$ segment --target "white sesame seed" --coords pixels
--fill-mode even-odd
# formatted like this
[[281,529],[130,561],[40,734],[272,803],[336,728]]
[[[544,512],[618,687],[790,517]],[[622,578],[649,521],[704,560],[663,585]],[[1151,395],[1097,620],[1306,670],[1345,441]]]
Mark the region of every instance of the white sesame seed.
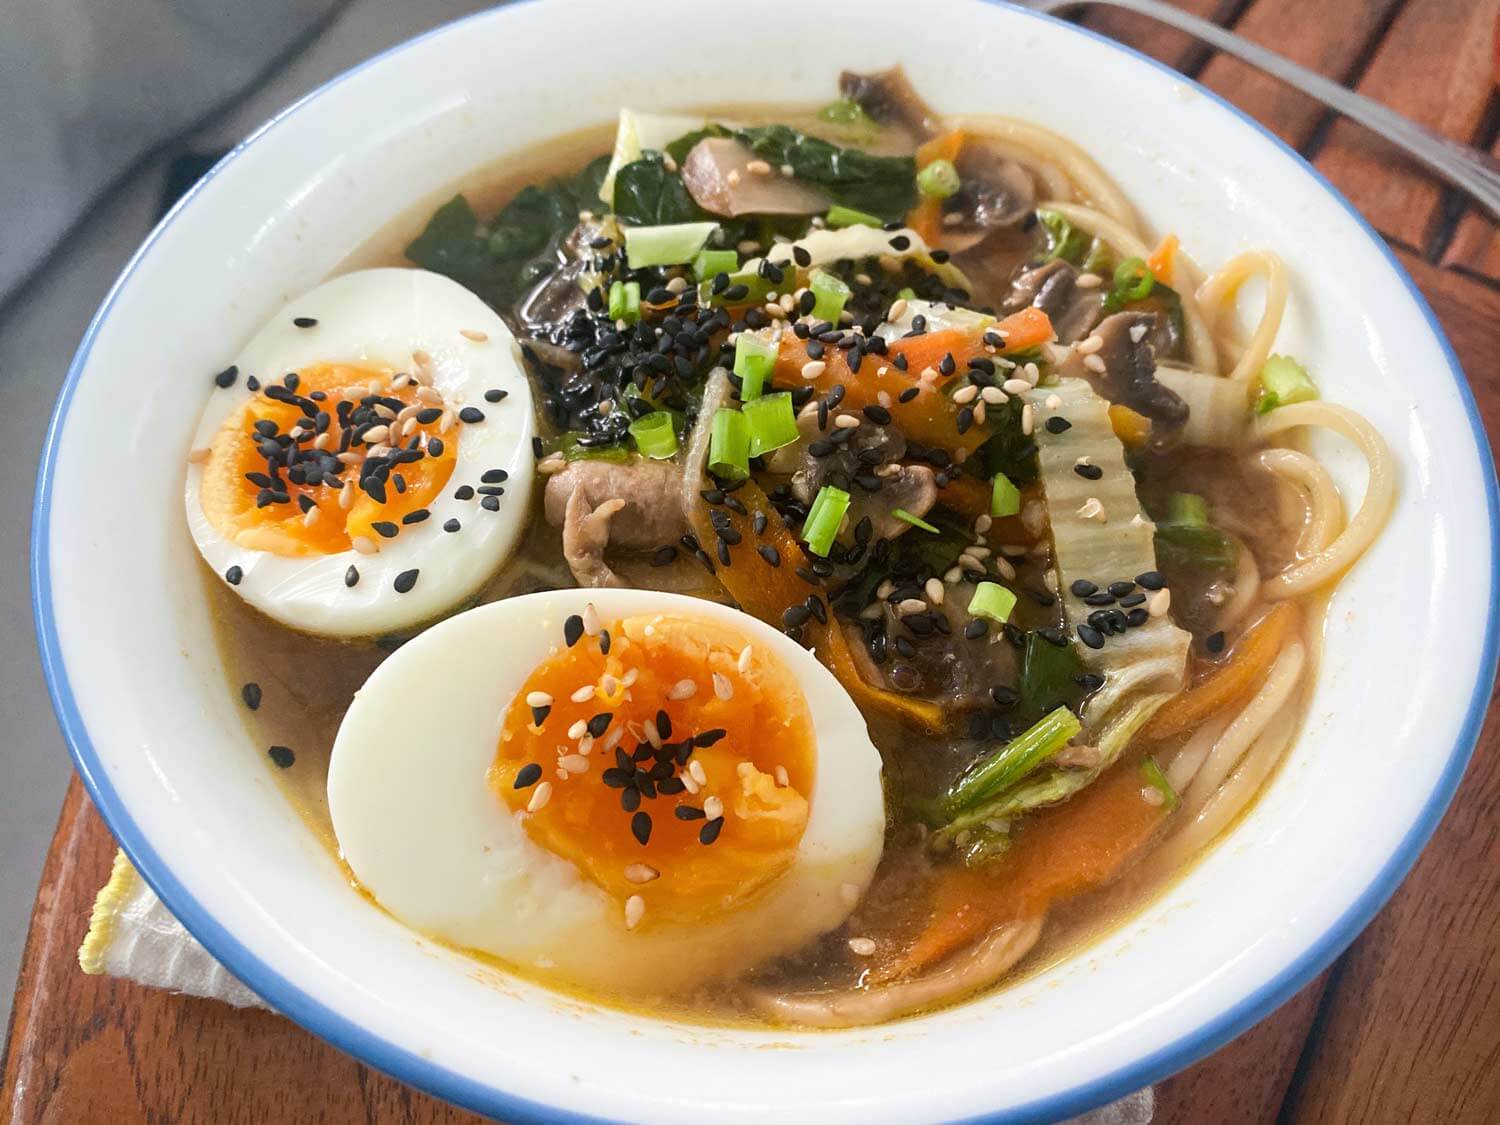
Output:
[[1015,378],[1005,380],[1003,384],[1003,391],[1009,395],[1021,395],[1031,390],[1031,385],[1023,379]]
[[626,688],[633,686],[639,675],[639,668],[634,667],[627,670],[621,679],[621,684]]
[[1098,288],[1102,283],[1103,279],[1097,274],[1090,272],[1079,274],[1075,282],[1076,287],[1085,289]]
[[626,728],[622,725],[616,725],[609,733],[602,744],[602,750],[606,753],[612,752],[615,748],[623,739],[626,733]]
[[905,298],[899,298],[890,306],[887,319],[891,321],[899,321],[907,311],[908,303]]
[[876,597],[883,600],[889,597],[894,588],[893,582],[889,579],[883,579],[877,587],[876,592]]
[[212,453],[211,448],[207,447],[200,447],[190,450],[188,457],[189,463],[197,464],[206,461]]
[[652,747],[656,749],[660,749],[663,743],[663,741],[656,723],[651,719],[647,719],[642,721],[643,734]]
[[571,701],[575,703],[581,703],[586,702],[593,698],[596,693],[596,686],[591,684],[586,684],[575,690],[570,696]]
[[644,899],[638,895],[632,895],[626,901],[624,909],[624,918],[626,929],[631,930],[637,927],[645,915],[646,905]]
[[690,795],[696,795],[700,790],[700,785],[688,774],[684,774],[679,776],[685,791]]
[[962,405],[972,402],[979,394],[979,387],[974,384],[970,384],[962,387],[953,393],[952,398],[954,402]]
[[981,389],[980,394],[983,401],[992,405],[1002,405],[1009,401],[1007,394],[1000,387],[986,386]]
[[1032,435],[1034,428],[1034,412],[1032,404],[1028,403],[1022,407],[1020,420],[1020,424],[1023,435]]
[[432,387],[428,386],[418,386],[415,393],[418,400],[429,405],[440,405],[443,401],[443,397],[439,391]]
[[774,776],[776,784],[781,787],[788,787],[790,784],[788,773],[784,765],[778,764],[774,770]]
[[1101,502],[1097,497],[1090,497],[1077,510],[1077,514],[1082,518],[1095,520],[1102,523],[1107,522],[1107,517]]
[[1062,403],[1061,397],[1054,393],[1048,395],[1044,402],[1045,407],[1050,410],[1056,410],[1061,407]]
[[981,400],[974,405],[973,410],[974,423],[981,424],[985,422],[987,410],[985,402]]
[[537,812],[544,808],[550,800],[553,789],[552,783],[548,781],[541,781],[533,791],[526,810],[531,813]]
[[747,254],[753,253],[759,249],[759,242],[753,239],[743,239],[737,243],[737,249],[740,253]]
[[[357,552],[363,554],[374,554],[378,552],[379,548],[376,542],[367,536],[353,536],[351,540],[351,547]],[[344,491],[349,491],[348,485]]]
[[757,159],[751,161],[746,164],[746,171],[756,175],[770,175],[772,171],[771,165],[766,161]]
[[742,675],[749,670],[753,653],[751,645],[746,645],[740,652],[737,659],[737,669]]
[[734,688],[729,679],[721,673],[715,671],[712,676],[714,691],[717,698],[727,701],[734,696]]
[[351,509],[355,498],[355,488],[347,485],[339,490],[339,505],[340,509],[347,511]]
[[925,612],[929,607],[924,600],[917,598],[907,598],[899,602],[896,607],[897,613],[902,616],[910,615]]
[[1083,359],[1083,364],[1085,368],[1093,372],[1101,374],[1105,373],[1107,369],[1102,357],[1095,355],[1088,355]]
[[992,551],[988,547],[978,544],[974,544],[965,547],[962,552],[962,556],[967,556],[982,560],[990,557]]
[[684,678],[675,683],[667,692],[667,699],[675,701],[684,700],[693,697],[697,691],[697,685],[693,680]]
[[446,434],[456,422],[456,413],[450,408],[445,407],[439,421],[438,428],[440,434]]
[[595,606],[591,602],[586,604],[581,614],[581,618],[585,634],[591,636],[596,636],[600,633],[602,626]]
[[848,947],[856,956],[872,956],[876,951],[877,947],[875,941],[867,937],[853,937],[848,940]]
[[375,445],[384,442],[390,435],[390,427],[386,425],[377,425],[364,431],[363,438],[366,445]]
[[562,471],[568,466],[563,453],[558,452],[549,455],[538,462],[536,467],[538,472],[544,475],[552,475]]
[[[780,172],[783,176],[790,177],[795,176],[795,168],[790,164],[783,164],[778,167]],[[813,226],[821,226],[821,216],[814,217]]]
[[705,769],[700,760],[694,759],[689,762],[688,774],[695,783],[700,786],[707,786],[707,779]]
[[983,562],[968,555],[960,555],[958,562],[960,568],[970,573],[983,575],[985,572],[985,566]]
[[664,152],[662,155],[662,163],[665,170],[671,173],[675,173],[678,169],[677,163],[674,157],[669,153]]
[[648,864],[638,862],[627,865],[624,871],[624,876],[627,881],[638,885],[648,883],[658,878],[660,873],[657,869]]
[[1148,596],[1146,606],[1151,617],[1162,617],[1166,615],[1170,606],[1171,598],[1170,588],[1163,588],[1153,592]]
[[[1013,581],[1017,578],[1017,573],[1011,563],[1002,557],[997,557],[994,561],[996,568],[1000,575],[1008,581]],[[1050,575],[1052,572],[1048,570],[1047,574]]]
[[850,429],[857,428],[860,424],[860,420],[852,414],[839,414],[833,421],[835,427],[842,429]]
[[553,698],[550,694],[540,691],[531,691],[526,697],[526,705],[537,708],[551,706],[553,702]]
[[469,329],[460,329],[460,335],[469,340],[476,343],[482,343],[488,341],[489,338],[487,334],[481,331]]
[[826,369],[826,363],[821,360],[810,360],[802,366],[801,371],[802,377],[807,380],[812,380],[816,379],[822,375]]
[[578,719],[568,728],[567,735],[568,738],[575,741],[584,737],[587,732],[587,722],[583,719]]
[[887,409],[891,407],[892,403],[892,399],[889,393],[884,390],[879,390],[876,395],[877,403]]
[[321,516],[321,509],[314,506],[307,510],[303,517],[303,523],[304,527],[310,528],[316,524]]
[[724,812],[724,806],[722,800],[716,796],[708,796],[703,803],[703,810],[708,820],[716,819],[722,816]]
[[993,520],[991,516],[987,514],[982,514],[975,518],[973,530],[976,535],[984,535],[988,533],[993,525]]
[[1096,353],[1102,348],[1104,341],[1099,335],[1093,334],[1075,345],[1074,350],[1081,355],[1090,355]]
[[583,754],[569,754],[561,757],[558,761],[559,766],[569,774],[581,774],[587,772],[589,768],[589,759]]
[[943,582],[950,584],[956,583],[963,577],[963,569],[959,566],[955,565],[947,570],[943,576]]

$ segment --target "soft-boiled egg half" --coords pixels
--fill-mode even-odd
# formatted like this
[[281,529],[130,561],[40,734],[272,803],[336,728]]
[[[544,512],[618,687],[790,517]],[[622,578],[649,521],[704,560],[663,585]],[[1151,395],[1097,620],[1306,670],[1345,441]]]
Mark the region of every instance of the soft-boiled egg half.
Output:
[[645,590],[597,589],[542,592],[470,609],[425,631],[386,660],[355,696],[335,740],[328,780],[329,807],[342,854],[360,883],[386,910],[421,933],[504,959],[558,983],[624,994],[665,995],[750,968],[840,926],[862,895],[881,856],[885,825],[880,759],[859,711],[833,675],[791,638],[735,609],[683,596]]
[[258,331],[232,366],[219,374],[195,436],[186,485],[187,516],[195,542],[210,566],[248,603],[289,627],[325,635],[362,636],[418,625],[473,594],[510,554],[525,528],[533,489],[533,407],[513,337],[498,316],[472,293],[445,277],[423,270],[386,268],[342,275],[293,300]]

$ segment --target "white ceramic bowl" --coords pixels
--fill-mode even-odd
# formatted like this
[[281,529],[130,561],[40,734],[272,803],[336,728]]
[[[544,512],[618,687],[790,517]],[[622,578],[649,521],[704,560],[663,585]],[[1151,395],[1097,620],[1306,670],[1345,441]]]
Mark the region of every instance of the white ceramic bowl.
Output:
[[[1264,130],[1172,71],[1065,23],[973,0],[843,3],[813,0],[743,9],[655,0],[507,6],[436,31],[369,62],[294,106],[238,147],[163,221],[125,270],[88,331],[64,386],[47,444],[35,505],[34,589],[42,654],[60,720],[91,795],[138,868],[187,927],[243,981],[289,1017],[385,1071],[463,1105],[513,1119],[625,1118],[670,1121],[1037,1119],[1077,1112],[1157,1079],[1211,1051],[1282,1002],[1353,939],[1409,868],[1458,784],[1484,709],[1495,666],[1496,483],[1474,404],[1432,314],[1378,237],[1311,169]],[[839,67],[902,63],[941,110],[998,110],[1047,124],[1081,142],[1114,174],[1156,230],[1176,230],[1200,262],[1214,263],[1247,246],[1275,247],[1296,279],[1280,347],[1306,359],[1329,398],[1355,404],[1386,434],[1401,464],[1401,499],[1384,537],[1339,589],[1327,621],[1325,662],[1303,738],[1265,796],[1232,836],[1163,899],[1079,957],[1000,993],[927,1018],[848,1034],[705,1030],[589,1008],[504,978],[410,933],[354,894],[284,801],[243,729],[211,636],[179,503],[188,441],[210,378],[281,301],[319,281],[384,222],[503,152],[612,116],[620,104],[661,109],[711,100],[826,100]],[[1340,482],[1360,486],[1357,457],[1331,451]]]

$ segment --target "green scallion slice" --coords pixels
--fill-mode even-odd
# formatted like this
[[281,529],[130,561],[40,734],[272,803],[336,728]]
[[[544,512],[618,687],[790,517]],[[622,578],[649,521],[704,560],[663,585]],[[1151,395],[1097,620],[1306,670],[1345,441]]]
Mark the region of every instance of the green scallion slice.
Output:
[[944,802],[950,817],[1017,784],[1065,747],[1081,730],[1080,720],[1065,707],[1059,706],[987,758],[981,760],[955,783],[945,796]]
[[699,252],[693,260],[693,269],[695,277],[700,281],[708,281],[720,273],[733,274],[739,269],[738,254],[732,249],[715,250],[705,248]]
[[823,485],[815,497],[803,527],[803,539],[811,553],[825,558],[832,547],[850,503],[850,493],[830,485]]
[[901,508],[896,508],[891,511],[892,516],[912,526],[933,534],[941,534],[941,530],[932,524],[913,514]]
[[983,617],[1002,625],[1008,620],[1017,602],[1017,597],[1014,592],[997,583],[982,580],[977,585],[967,609],[968,613],[977,617]]
[[992,517],[1001,517],[1018,515],[1021,506],[1019,489],[1003,474],[996,474],[992,482],[992,492],[990,512]]
[[1307,371],[1293,358],[1273,354],[1266,361],[1259,374],[1260,393],[1255,405],[1255,413],[1264,414],[1279,406],[1318,399],[1318,390]]
[[919,192],[925,197],[937,199],[945,199],[955,194],[961,186],[959,174],[951,161],[944,159],[938,159],[927,164],[917,173],[916,182]]
[[749,427],[744,415],[737,411],[722,407],[712,415],[707,469],[715,476],[723,480],[736,481],[746,479],[749,474]]
[[678,442],[675,419],[669,411],[655,411],[636,419],[629,425],[629,431],[641,453],[651,459],[664,460],[672,458],[678,450]]
[[1171,493],[1168,499],[1168,518],[1165,522],[1175,525],[1200,528],[1209,526],[1207,504],[1202,496],[1189,493]]
[[1180,798],[1163,771],[1153,758],[1147,757],[1141,765],[1141,772],[1148,784],[1162,794],[1164,806],[1170,811],[1174,811],[1180,806]]
[[822,270],[814,270],[809,277],[808,287],[814,295],[815,301],[811,316],[816,320],[825,321],[836,326],[840,323],[840,318],[845,304],[851,295],[850,287],[835,276]]
[[840,205],[833,205],[825,215],[825,224],[831,228],[840,228],[858,225],[870,226],[878,228],[883,226],[883,220],[877,216],[851,208]]
[[745,403],[759,397],[774,368],[779,348],[752,331],[741,331],[736,339],[733,373],[741,379],[740,399]]
[[768,395],[762,395],[743,403],[742,414],[747,420],[749,428],[749,455],[753,458],[794,443],[799,440],[800,435],[790,392],[780,392]]
[[650,266],[675,265],[691,262],[703,248],[710,235],[718,228],[715,222],[698,222],[625,228],[626,253],[631,268],[637,269]]

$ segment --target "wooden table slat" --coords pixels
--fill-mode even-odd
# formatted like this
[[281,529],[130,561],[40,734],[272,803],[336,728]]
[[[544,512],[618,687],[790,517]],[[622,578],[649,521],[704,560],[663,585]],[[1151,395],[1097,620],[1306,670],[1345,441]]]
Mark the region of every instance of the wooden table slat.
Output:
[[[1488,212],[1476,204],[1471,204],[1466,207],[1442,260],[1444,266],[1461,270],[1500,284],[1500,226]],[[1500,160],[1500,137],[1489,148],[1492,155]]]

